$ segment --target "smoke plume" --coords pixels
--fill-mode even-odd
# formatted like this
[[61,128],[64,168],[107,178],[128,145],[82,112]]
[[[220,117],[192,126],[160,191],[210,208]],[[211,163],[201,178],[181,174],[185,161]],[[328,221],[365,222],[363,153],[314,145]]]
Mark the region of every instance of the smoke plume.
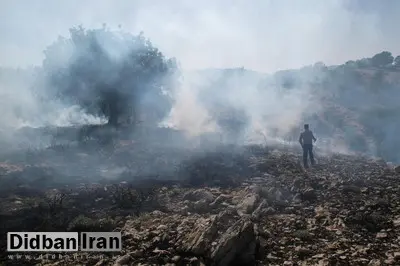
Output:
[[[102,100],[112,98],[109,91],[119,91],[121,99],[140,107],[143,115],[152,110],[160,124],[185,131],[190,138],[210,134],[227,143],[241,144],[249,141],[259,143],[270,141],[294,143],[303,123],[309,123],[321,141],[316,145],[329,149],[358,151],[354,147],[363,146],[362,152],[379,155],[378,148],[390,149],[387,144],[392,140],[398,126],[387,127],[389,133],[379,135],[383,143],[376,143],[376,137],[365,133],[371,130],[372,120],[365,121],[365,110],[361,108],[375,101],[370,92],[366,93],[367,86],[352,76],[339,73],[343,68],[334,71],[328,66],[342,64],[348,61],[369,57],[385,49],[399,55],[397,35],[392,33],[399,19],[395,11],[398,3],[394,1],[387,2],[330,0],[326,1],[253,1],[251,5],[244,1],[193,2],[185,1],[121,1],[116,4],[111,1],[93,1],[56,3],[44,0],[33,3],[18,1],[1,3],[1,18],[7,26],[0,28],[4,41],[0,44],[1,62],[0,92],[2,96],[1,130],[10,136],[10,128],[54,126],[65,126],[77,124],[100,124],[112,120],[108,111],[113,108],[119,112],[133,112],[102,104]],[[152,76],[132,69],[140,65],[129,64],[138,51],[120,38],[140,39],[142,30],[154,49],[162,53],[159,65],[170,66],[176,57],[178,71],[167,75],[161,70]],[[95,35],[92,43],[80,43],[75,38],[85,34],[79,24]],[[379,100],[380,106],[390,100],[396,85],[392,84]],[[345,130],[340,124],[340,117],[349,117],[346,126],[356,121],[355,125]],[[345,135],[354,140],[362,139],[363,144],[350,143]],[[101,36],[94,33],[109,28]],[[394,109],[399,108],[394,102],[389,105]],[[354,99],[360,108],[353,108]],[[154,93],[144,93],[155,87]],[[301,69],[297,70],[279,71],[285,69]],[[386,116],[388,125],[392,121]],[[78,10],[75,16],[69,14]],[[138,47],[144,47],[145,41]],[[361,131],[366,137],[360,137]],[[90,88],[95,88],[96,94]]]

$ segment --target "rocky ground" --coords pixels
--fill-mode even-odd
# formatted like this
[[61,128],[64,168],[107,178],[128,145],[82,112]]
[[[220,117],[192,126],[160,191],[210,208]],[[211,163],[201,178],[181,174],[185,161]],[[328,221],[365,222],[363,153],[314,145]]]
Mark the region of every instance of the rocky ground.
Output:
[[[81,256],[78,260],[33,258],[16,261],[4,254],[0,257],[4,265],[53,265],[322,265],[400,265],[400,175],[396,169],[379,160],[341,155],[320,157],[317,166],[306,171],[300,165],[300,159],[296,153],[267,150],[253,147],[245,161],[237,161],[236,157],[223,162],[225,169],[215,162],[222,162],[218,156],[203,157],[190,165],[191,173],[196,179],[166,181],[154,180],[106,182],[88,183],[59,187],[55,189],[42,189],[22,184],[2,192],[0,215],[2,236],[7,231],[122,231],[124,250],[117,254],[107,254],[102,258]],[[16,165],[1,164],[3,181],[12,173],[23,173]],[[242,162],[249,164],[238,169],[234,167]],[[3,238],[0,245],[6,245]]]

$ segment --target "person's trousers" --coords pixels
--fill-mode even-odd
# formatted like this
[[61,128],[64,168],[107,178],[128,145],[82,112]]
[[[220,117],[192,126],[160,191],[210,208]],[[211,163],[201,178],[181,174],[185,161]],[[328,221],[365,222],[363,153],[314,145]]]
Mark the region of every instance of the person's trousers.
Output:
[[313,165],[315,164],[313,150],[313,145],[311,144],[303,144],[303,161],[304,167],[308,167],[308,155],[310,158],[311,164]]

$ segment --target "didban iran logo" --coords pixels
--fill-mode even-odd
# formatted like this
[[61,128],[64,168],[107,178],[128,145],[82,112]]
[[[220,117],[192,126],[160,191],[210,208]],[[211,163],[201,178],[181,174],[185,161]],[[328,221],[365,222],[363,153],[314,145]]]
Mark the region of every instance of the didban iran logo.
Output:
[[80,232],[82,233],[74,232],[7,232],[7,252],[71,252],[82,251],[105,252],[113,252],[122,250],[121,232]]

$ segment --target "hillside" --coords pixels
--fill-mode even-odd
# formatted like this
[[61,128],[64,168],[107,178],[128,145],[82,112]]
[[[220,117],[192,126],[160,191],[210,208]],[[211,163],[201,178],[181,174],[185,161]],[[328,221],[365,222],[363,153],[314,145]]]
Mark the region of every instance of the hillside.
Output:
[[[185,74],[185,78],[199,91],[191,101],[204,107],[201,112],[208,112],[209,119],[222,127],[224,138],[233,143],[242,143],[244,134],[260,132],[272,138],[280,138],[296,142],[303,123],[309,123],[320,141],[316,144],[319,149],[347,152],[361,152],[373,156],[377,156],[389,161],[400,163],[399,153],[400,143],[397,133],[400,129],[400,122],[396,117],[400,110],[399,98],[400,76],[399,57],[394,58],[389,52],[382,52],[372,57],[349,62],[336,66],[325,66],[322,62],[299,69],[286,70],[271,74],[260,73],[243,68],[231,69],[209,69],[197,71],[195,77]],[[43,90],[43,71],[39,68],[25,70],[1,68],[0,73],[3,113],[1,118],[2,148],[8,149],[11,143],[19,142],[22,138],[15,140],[10,128],[25,126],[68,126],[72,121],[83,124],[98,123],[102,119],[86,113],[83,109],[69,106],[58,100],[51,100],[45,95],[50,90]],[[33,137],[28,136],[23,139],[34,141],[30,146],[43,146],[46,142],[41,136]],[[202,120],[202,116],[193,111],[184,115],[191,121]],[[183,106],[192,106],[187,103],[179,103]]]
[[[20,69],[0,68],[0,230],[0,265],[209,265],[214,266],[243,265],[400,265],[400,186],[399,182],[400,146],[399,131],[400,57],[385,51],[370,57],[330,67],[320,62],[313,65],[266,74],[242,68],[201,70],[188,73],[179,66],[179,58],[167,57],[142,33],[135,35],[121,29],[113,30],[105,26],[95,29],[86,29],[82,26],[70,27],[68,36],[61,36],[45,48],[42,64],[34,68]],[[122,252],[103,254],[103,258],[85,255],[69,257],[18,256],[5,252],[6,232],[48,232],[99,232],[120,231],[123,237]],[[296,141],[304,123],[309,123],[318,140],[315,149],[317,165],[307,170],[301,166],[301,148]]]
[[[261,122],[270,132],[276,130],[275,136],[296,141],[303,123],[309,123],[314,131],[321,141],[318,145],[337,150],[366,153],[372,156],[377,156],[389,161],[400,162],[400,140],[396,137],[400,129],[400,123],[397,117],[400,110],[400,74],[399,57],[393,58],[389,52],[383,52],[372,57],[346,63],[338,66],[326,66],[320,63],[300,69],[280,71],[271,75],[258,73],[241,68],[237,69],[208,71],[206,75],[209,81],[202,100],[209,110],[217,113],[226,108],[232,94],[236,97],[230,107],[241,113],[241,117],[261,117]],[[249,94],[254,96],[248,104],[241,104],[241,97],[247,99]],[[261,107],[254,109],[254,103],[258,103],[253,98],[261,98]],[[258,90],[249,90],[248,87],[256,87]],[[237,121],[244,120],[240,117]],[[236,121],[233,116],[231,120]]]
[[[340,155],[320,157],[318,167],[306,172],[302,169],[298,150],[283,151],[278,148],[253,146],[238,149],[230,146],[195,156],[182,153],[186,158],[175,171],[174,176],[181,178],[169,181],[165,176],[136,178],[126,173],[118,175],[118,179],[92,180],[84,175],[66,178],[52,169],[58,166],[41,152],[31,156],[37,166],[20,164],[2,163],[0,216],[2,222],[0,227],[1,235],[8,231],[108,231],[115,230],[123,232],[123,252],[103,254],[102,258],[82,254],[61,258],[39,257],[34,254],[17,259],[18,254],[1,254],[1,261],[10,265],[76,265],[273,265],[397,265],[400,260],[398,237],[400,229],[399,173],[384,162],[357,157]],[[140,156],[154,168],[159,167],[161,162],[173,164],[172,151],[161,147],[152,151],[145,149]],[[121,146],[112,153],[100,155],[115,163],[121,155],[127,160],[137,158],[137,149],[133,144]],[[81,166],[90,169],[93,162],[87,159],[94,156],[97,152],[85,154],[72,152],[71,157],[87,158],[81,161]],[[49,154],[52,158],[65,154],[64,150]],[[5,239],[1,238],[0,247],[4,247]],[[130,169],[135,170],[137,166],[132,165]],[[148,160],[152,156],[157,159]]]
[[[284,71],[269,75],[241,69],[211,70],[199,73],[204,87],[198,99],[224,131],[222,140],[203,138],[186,139],[182,131],[145,125],[123,128],[87,125],[81,126],[25,128],[8,135],[14,147],[26,141],[26,148],[0,154],[0,232],[3,236],[9,231],[122,231],[124,251],[98,257],[88,256],[52,258],[22,256],[1,253],[0,260],[8,265],[168,265],[397,265],[400,261],[398,238],[400,231],[399,170],[383,160],[372,159],[366,155],[378,155],[387,160],[397,161],[400,142],[395,137],[400,125],[396,118],[399,105],[395,98],[400,84],[400,73],[395,66],[361,66],[348,63],[341,66],[329,67],[319,64],[301,69]],[[292,140],[296,145],[297,135],[303,122],[309,122],[319,139],[317,146],[317,166],[306,171],[302,168],[299,147],[268,143],[244,146],[240,139],[254,124],[253,117],[259,117],[267,129],[268,137]],[[88,136],[89,140],[76,143],[82,130],[98,129],[99,138]],[[30,147],[31,143],[50,143],[50,147]],[[111,136],[111,142],[99,142],[104,135]],[[0,237],[0,248],[5,246],[5,239]],[[364,153],[345,155],[349,151]],[[22,112],[28,119],[30,112]]]

